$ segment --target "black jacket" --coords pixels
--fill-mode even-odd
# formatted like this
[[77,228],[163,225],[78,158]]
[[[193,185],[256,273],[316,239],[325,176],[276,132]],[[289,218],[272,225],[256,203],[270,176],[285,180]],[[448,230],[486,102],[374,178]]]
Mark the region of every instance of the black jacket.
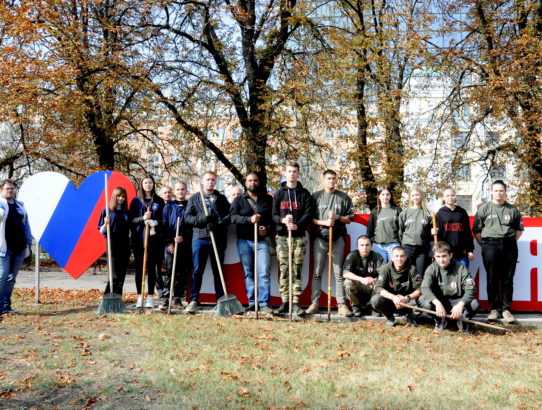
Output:
[[474,248],[473,241],[473,237],[471,229],[469,217],[466,211],[458,205],[452,211],[448,206],[443,206],[437,213],[436,215],[438,231],[438,239],[449,244],[454,255],[455,258],[460,258],[466,255],[464,253],[473,252]]
[[176,235],[176,229],[177,217],[180,217],[180,224],[179,235],[183,237],[183,239],[187,240],[191,239],[192,233],[192,227],[185,221],[185,214],[188,202],[187,200],[181,201],[173,200],[165,204],[163,211],[163,221],[165,235],[166,245],[172,244]]
[[288,236],[288,231],[286,227],[282,222],[282,218],[292,213],[294,222],[299,229],[291,232],[293,237],[303,237],[307,228],[312,221],[313,211],[313,203],[312,198],[308,190],[304,188],[300,182],[298,181],[295,189],[291,189],[286,186],[286,182],[282,183],[280,188],[275,192],[273,200],[273,220],[277,225],[277,234],[280,236]]
[[[207,205],[209,214],[211,217],[211,221],[214,226],[213,231],[217,240],[217,247],[221,241],[225,248],[226,244],[227,228],[230,223],[230,205],[226,197],[215,189],[212,195],[216,198],[214,202],[211,206]],[[193,237],[200,239],[210,239],[210,234],[207,228],[208,223],[205,214],[200,193],[196,191],[189,199],[185,214],[185,221],[193,227]],[[206,199],[210,196],[205,195]]]
[[[254,224],[249,221],[254,214],[254,211],[249,201],[251,201],[250,197],[247,192],[235,198],[231,206],[230,216],[232,224],[236,224],[237,234],[238,239],[241,239],[254,241]],[[267,236],[274,236],[274,224],[272,218],[272,212],[273,198],[266,193],[261,193],[258,197],[256,204],[257,213],[261,215],[260,223],[258,224],[265,227],[267,231]],[[265,237],[259,235],[259,240],[261,240]]]
[[[145,231],[145,226],[144,215],[146,211],[146,201],[136,196],[131,202],[129,209],[129,215],[131,223],[131,238],[133,247],[139,249],[143,249],[144,245]],[[158,241],[156,242],[163,241],[162,233],[162,215],[164,204],[164,200],[155,194],[152,199],[152,203],[150,206],[152,215],[150,219],[158,221],[158,225],[155,227],[156,235],[149,237],[149,240]]]

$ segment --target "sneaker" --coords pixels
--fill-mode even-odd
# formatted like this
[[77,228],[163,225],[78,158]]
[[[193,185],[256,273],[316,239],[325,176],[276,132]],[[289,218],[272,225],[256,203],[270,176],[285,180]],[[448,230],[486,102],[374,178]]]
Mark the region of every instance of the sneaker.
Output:
[[300,307],[297,303],[293,303],[292,310],[293,314],[295,314],[299,316],[303,316],[306,314],[305,310]]
[[305,313],[308,315],[312,315],[320,313],[319,312],[319,304],[314,302],[313,302],[306,311]]
[[159,305],[158,309],[162,311],[166,311],[168,309],[169,305],[169,301],[167,300],[163,300]]
[[289,307],[288,302],[283,302],[280,306],[280,307],[275,310],[274,313],[277,314],[284,314],[288,312],[289,312]]
[[407,315],[406,318],[406,325],[410,327],[417,327],[418,325],[414,318],[410,315]]
[[148,296],[146,300],[145,307],[146,308],[154,309],[154,301],[153,296]]
[[457,323],[457,327],[459,332],[467,334],[470,334],[470,329],[469,324],[464,322],[460,320],[458,320]]
[[515,322],[515,319],[511,312],[508,310],[504,310],[502,313],[503,321],[508,324],[511,324]]
[[22,314],[22,312],[14,310],[10,308],[7,310],[5,310],[2,312],[3,314],[18,315]]
[[433,331],[435,333],[439,333],[443,331],[446,327],[447,326],[447,322],[446,319],[437,319],[435,325],[435,327]]
[[263,306],[259,309],[259,313],[266,314],[271,314],[273,313],[272,309],[268,306]]
[[247,308],[245,308],[245,312],[250,312],[255,311],[255,304],[249,304]]
[[389,316],[386,321],[385,324],[386,327],[394,327],[395,325],[395,318],[393,316]]
[[488,321],[497,321],[499,319],[500,315],[498,311],[494,309],[493,308],[487,318]]
[[347,317],[351,317],[352,315],[352,313],[348,307],[344,304],[340,304],[338,309],[338,313],[340,316]]
[[362,309],[361,307],[357,305],[353,305],[352,308],[354,318],[355,317],[361,317],[362,315]]
[[172,308],[177,309],[182,309],[187,305],[183,305],[182,300],[181,298],[175,297],[173,300],[172,304]]
[[163,289],[157,289],[156,291],[158,298],[161,298],[163,295]]
[[142,308],[143,306],[143,295],[139,295],[136,303],[136,308]]
[[196,313],[197,308],[198,306],[198,302],[194,300],[189,303],[186,309],[186,312],[191,314]]
[[373,310],[371,313],[371,316],[374,317],[382,317],[382,313],[381,313],[377,311]]

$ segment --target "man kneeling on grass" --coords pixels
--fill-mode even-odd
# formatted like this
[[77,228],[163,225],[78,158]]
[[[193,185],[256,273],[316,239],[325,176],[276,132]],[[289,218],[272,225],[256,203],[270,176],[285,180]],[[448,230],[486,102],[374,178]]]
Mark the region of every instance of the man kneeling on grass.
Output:
[[437,311],[437,316],[434,332],[442,332],[448,323],[444,315],[448,314],[457,321],[458,331],[469,333],[468,324],[463,322],[461,318],[471,319],[479,308],[479,304],[475,297],[476,292],[475,283],[466,267],[454,260],[450,245],[442,241],[435,244],[433,251],[435,260],[427,269],[421,286],[423,307]]
[[383,314],[387,319],[386,326],[390,327],[395,326],[394,312],[406,313],[406,325],[416,327],[417,325],[411,310],[407,308],[403,308],[400,304],[420,305],[419,297],[421,293],[420,289],[423,277],[424,276],[416,271],[416,267],[412,265],[403,248],[398,246],[392,250],[392,261],[381,266],[378,271],[379,275],[376,282],[374,294],[371,299],[371,304],[374,310]]
[[378,274],[378,270],[383,262],[383,257],[372,251],[372,243],[369,237],[365,235],[360,235],[357,241],[357,250],[352,251],[347,257],[343,267],[344,288],[352,307],[354,317],[361,317],[363,308],[370,300],[374,293],[374,288]]

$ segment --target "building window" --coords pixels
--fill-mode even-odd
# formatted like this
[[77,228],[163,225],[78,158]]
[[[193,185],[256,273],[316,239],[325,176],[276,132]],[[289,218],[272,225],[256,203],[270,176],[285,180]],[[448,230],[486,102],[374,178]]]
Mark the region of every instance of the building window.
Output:
[[468,132],[460,132],[456,134],[454,138],[454,145],[456,149],[458,149],[466,147],[466,145],[468,137]]
[[160,166],[160,155],[156,153],[152,154],[148,154],[148,172],[156,176],[159,172]]
[[336,157],[335,154],[331,153],[328,153],[326,156],[326,160],[327,166],[331,166],[335,165],[336,161]]
[[339,136],[342,138],[347,137],[349,133],[348,134],[348,130],[347,126],[341,126],[339,130]]
[[346,152],[341,152],[339,155],[339,159],[340,163],[344,164],[347,163],[348,159],[348,153]]
[[506,176],[506,171],[505,166],[501,165],[500,165],[493,167],[489,172],[491,177],[493,180],[505,178]]
[[217,130],[217,135],[218,139],[223,140],[225,138],[225,134],[226,128],[224,127],[218,127]]
[[239,140],[241,136],[242,132],[242,128],[241,127],[237,127],[233,129],[232,134],[232,139],[237,140]]
[[470,180],[471,178],[471,168],[469,164],[464,164],[459,166],[456,172],[456,177],[461,180]]
[[499,143],[500,139],[500,133],[493,131],[486,131],[486,143],[491,146],[496,145]]
[[472,196],[468,195],[457,195],[456,197],[457,205],[461,207],[466,210],[469,215],[472,213]]
[[328,139],[332,139],[335,137],[334,133],[335,134],[333,129],[329,128],[326,131],[326,138]]

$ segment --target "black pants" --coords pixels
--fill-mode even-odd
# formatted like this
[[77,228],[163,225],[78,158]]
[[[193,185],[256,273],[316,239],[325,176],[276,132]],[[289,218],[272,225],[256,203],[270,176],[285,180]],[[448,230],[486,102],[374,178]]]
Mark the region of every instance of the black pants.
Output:
[[429,246],[425,245],[409,245],[405,244],[401,246],[403,247],[412,264],[416,266],[417,273],[424,274],[426,269],[428,265],[428,260]]
[[487,274],[487,288],[488,300],[492,309],[499,310],[510,310],[513,297],[513,280],[515,273],[518,255],[517,240],[513,238],[483,238],[482,253],[484,266]]
[[[395,305],[392,300],[385,298],[380,295],[372,295],[370,302],[374,310],[381,313],[387,318],[393,320],[393,313],[399,313],[409,315],[413,314],[413,310],[407,308],[397,309]],[[414,306],[422,307],[420,301],[419,297],[412,300],[407,304]]]
[[[466,304],[463,311],[462,317],[467,319],[471,319],[476,313],[479,310],[480,306],[479,302],[474,298],[470,303]],[[462,300],[459,298],[449,298],[443,297],[438,299],[443,305],[445,309],[447,314],[450,314],[453,307]],[[420,301],[421,307],[431,310],[435,311],[436,309],[434,304],[430,301],[426,299],[422,296]],[[438,319],[435,315],[433,318],[436,320]]]
[[[163,259],[163,248],[161,243],[150,238],[149,237],[147,253],[146,274],[146,280],[148,288],[148,294],[153,295],[154,293],[157,273],[157,261]],[[135,262],[136,273],[135,277],[137,294],[142,294],[142,276],[143,266],[144,250],[139,248],[134,248],[133,250]]]
[[[128,238],[120,243],[113,241],[111,244],[111,263],[113,286],[113,293],[120,295],[122,295],[125,278],[130,254],[130,250]],[[108,282],[104,294],[110,293],[110,283]]]
[[173,293],[174,297],[182,298],[184,296],[187,285],[187,280],[192,271],[192,261],[191,242],[191,238],[178,244],[177,256],[175,269],[173,269],[173,263],[174,255],[166,249],[165,254],[166,271],[164,277],[164,289],[170,289],[172,271],[174,272]]

